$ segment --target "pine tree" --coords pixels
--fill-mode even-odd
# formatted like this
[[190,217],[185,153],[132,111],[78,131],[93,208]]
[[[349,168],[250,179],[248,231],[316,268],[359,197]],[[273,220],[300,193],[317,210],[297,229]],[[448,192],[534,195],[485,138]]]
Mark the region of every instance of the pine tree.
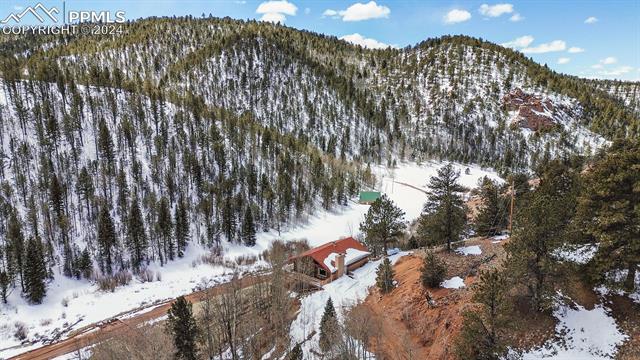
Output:
[[137,196],[134,196],[127,221],[127,243],[131,256],[131,260],[132,266],[135,270],[139,270],[140,266],[145,259],[145,254],[147,246],[147,239],[142,214],[138,202]]
[[222,221],[221,225],[223,233],[229,242],[234,242],[234,235],[236,227],[236,218],[234,210],[233,212],[232,197],[226,195],[222,201],[221,207],[222,205],[221,213]]
[[89,279],[91,275],[93,269],[93,265],[88,248],[85,248],[77,259],[77,263],[78,263],[76,267],[80,275],[82,275],[85,279]]
[[474,223],[476,233],[481,236],[491,236],[497,234],[504,226],[507,213],[504,204],[501,200],[499,193],[499,189],[493,181],[486,177],[483,177],[480,193],[482,204]]
[[559,161],[552,161],[541,170],[541,177],[540,184],[537,189],[519,200],[520,206],[514,217],[514,227],[510,242],[505,247],[508,254],[508,266],[513,275],[528,291],[532,308],[537,311],[544,311],[551,303],[554,275],[557,271],[557,262],[554,253],[563,242],[569,240],[572,236],[569,225],[574,216],[578,186],[575,172]]
[[54,173],[50,181],[49,191],[51,208],[52,208],[58,219],[63,215],[64,207],[64,190],[57,177],[55,173]]
[[189,236],[190,228],[189,230],[190,223],[186,205],[183,198],[180,197],[177,208],[175,212],[175,234],[177,247],[177,251],[178,257],[182,257],[186,248]]
[[9,291],[9,287],[11,280],[7,271],[3,270],[0,270],[0,298],[4,304],[7,304],[8,300]]
[[365,234],[365,242],[375,255],[379,254],[381,250],[386,254],[388,245],[397,237],[401,235],[406,226],[404,222],[404,212],[392,202],[393,201],[384,194],[375,201],[370,207],[366,215],[364,220],[360,225],[360,231]]
[[7,241],[7,257],[9,262],[10,268],[14,266],[20,278],[21,287],[24,292],[25,286],[23,278],[24,266],[24,248],[25,246],[21,223],[15,211],[13,211],[10,215],[6,233]]
[[303,360],[304,354],[301,346],[298,342],[292,349],[289,353],[287,357],[287,360]]
[[505,348],[503,333],[506,325],[509,306],[508,292],[509,286],[506,275],[498,269],[493,269],[481,273],[480,280],[474,290],[473,301],[483,306],[478,311],[464,311],[463,316],[463,323],[461,331],[455,342],[455,351],[460,359],[485,359],[496,360],[502,358]]
[[168,329],[172,336],[176,350],[175,357],[182,360],[197,360],[197,344],[196,340],[198,333],[197,323],[193,315],[191,303],[184,298],[184,296],[179,296],[168,311],[168,319],[167,323]]
[[163,196],[158,203],[158,213],[156,226],[159,235],[162,241],[163,250],[165,259],[173,260],[175,255],[175,244],[172,236],[173,228],[170,206],[167,198]]
[[254,221],[251,209],[247,206],[245,213],[244,220],[242,226],[242,238],[245,245],[250,247],[255,245],[256,241],[256,234]]
[[321,350],[326,352],[332,349],[336,344],[340,337],[340,330],[336,312],[331,298],[329,298],[325,306],[320,325],[320,330],[319,345]]
[[579,198],[578,214],[587,233],[593,236],[599,243],[598,250],[590,266],[595,279],[600,282],[611,282],[607,275],[617,271],[627,272],[622,286],[626,292],[633,292],[636,288],[635,280],[638,264],[640,264],[640,200],[640,142],[630,140],[614,142],[608,151],[585,172],[584,179],[584,188]]
[[34,304],[40,304],[45,296],[46,294],[46,285],[47,269],[45,261],[43,247],[41,241],[35,237],[30,237],[27,243],[25,262],[25,271],[24,275],[25,287],[25,295],[30,302]]
[[109,166],[113,165],[115,158],[115,153],[113,141],[111,134],[105,120],[101,119],[99,123],[99,127],[98,146],[100,154],[107,162]]
[[438,170],[437,175],[431,178],[429,184],[430,189],[427,203],[424,205],[423,214],[420,219],[418,232],[423,238],[427,239],[427,244],[431,245],[442,244],[446,243],[449,251],[451,250],[451,243],[459,239],[466,225],[466,207],[462,197],[462,193],[465,189],[457,181],[460,175],[450,163]]
[[433,288],[440,287],[440,285],[444,279],[447,271],[446,264],[432,252],[428,251],[425,256],[423,262],[421,269],[421,279],[422,285],[426,288]]
[[395,287],[394,281],[395,273],[389,259],[385,257],[381,264],[378,266],[376,274],[376,283],[381,292],[381,293],[385,294],[393,290]]
[[113,274],[113,252],[117,242],[117,236],[111,215],[107,205],[103,205],[101,209],[98,221],[97,234],[97,239],[101,262],[100,261],[102,273]]
[[93,198],[94,194],[94,188],[92,178],[89,173],[86,167],[82,167],[81,171],[80,171],[76,185],[76,189],[80,197],[84,200],[87,213],[88,216],[91,216],[91,210],[90,203]]

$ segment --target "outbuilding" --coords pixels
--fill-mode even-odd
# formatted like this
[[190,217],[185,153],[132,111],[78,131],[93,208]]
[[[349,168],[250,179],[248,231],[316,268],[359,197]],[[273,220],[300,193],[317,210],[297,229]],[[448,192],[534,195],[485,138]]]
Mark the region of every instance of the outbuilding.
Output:
[[376,201],[381,195],[381,193],[376,191],[361,191],[359,195],[359,203],[361,204],[365,204],[369,205]]

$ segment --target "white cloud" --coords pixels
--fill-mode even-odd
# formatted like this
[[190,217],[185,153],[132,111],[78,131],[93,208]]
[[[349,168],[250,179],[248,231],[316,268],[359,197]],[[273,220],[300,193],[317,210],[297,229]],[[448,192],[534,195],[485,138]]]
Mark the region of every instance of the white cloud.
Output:
[[588,17],[584,22],[584,23],[589,24],[593,24],[599,21],[598,20],[596,17],[590,16],[592,17]]
[[[619,78],[626,74],[627,74],[631,73],[634,69],[634,67],[630,66],[618,66],[618,67],[608,70],[602,70],[594,74],[593,77],[598,78],[598,77],[603,78]],[[592,66],[592,68],[597,68],[594,66]],[[640,67],[638,70],[640,71]]]
[[323,12],[323,17],[342,18],[343,21],[347,22],[383,18],[388,18],[391,11],[389,7],[377,4],[374,0],[367,3],[356,3],[343,10],[338,10],[328,9]]
[[510,21],[513,22],[518,22],[524,20],[524,16],[523,18],[519,13],[516,13],[510,17]]
[[469,20],[471,17],[471,15],[467,10],[454,9],[450,11],[444,16],[443,21],[447,24],[453,24],[463,22]]
[[534,53],[532,54],[540,53],[544,53],[562,51],[566,49],[566,45],[565,41],[559,40],[555,40],[549,43],[545,43],[535,46],[531,47],[527,47],[521,50],[524,53]]
[[634,68],[630,66],[620,66],[611,70],[607,70],[600,72],[604,75],[611,76],[618,76],[631,72]]
[[14,5],[13,8],[14,10],[19,11],[23,10],[25,8],[22,6],[18,5]]
[[390,45],[383,43],[371,38],[366,38],[358,33],[353,33],[355,34],[346,35],[339,38],[340,39],[356,45],[359,45],[366,48],[375,49],[382,49],[390,47]]
[[570,47],[568,50],[569,53],[581,53],[585,51],[583,48],[577,47]]
[[601,64],[597,64],[590,66],[595,69],[602,69],[603,67],[603,65]]
[[284,23],[286,19],[286,15],[279,13],[266,13],[264,14],[263,14],[260,20],[262,21],[276,23]]
[[292,16],[296,15],[297,10],[297,6],[285,0],[278,0],[276,1],[269,1],[261,3],[256,10],[256,13],[262,14],[271,13],[278,13],[286,15],[290,15]]
[[559,64],[566,64],[570,62],[570,58],[564,57],[560,57],[557,62]]
[[322,17],[337,17],[339,13],[338,12],[338,11],[330,9],[328,9],[324,11],[322,15],[324,16]]
[[513,4],[504,3],[502,4],[497,4],[493,5],[483,4],[480,6],[479,11],[482,15],[490,17],[498,17],[504,14],[513,12]]
[[267,1],[260,4],[256,10],[256,13],[264,15],[261,18],[262,21],[265,21],[277,23],[283,23],[286,19],[286,15],[295,16],[298,8],[295,4],[291,3],[286,0],[277,0],[273,1]]
[[606,57],[600,61],[602,64],[607,65],[617,63],[617,58],[613,57]]
[[530,35],[524,35],[526,36],[519,37],[511,41],[501,44],[501,45],[505,47],[516,48],[524,48],[528,46],[534,41],[534,37]]

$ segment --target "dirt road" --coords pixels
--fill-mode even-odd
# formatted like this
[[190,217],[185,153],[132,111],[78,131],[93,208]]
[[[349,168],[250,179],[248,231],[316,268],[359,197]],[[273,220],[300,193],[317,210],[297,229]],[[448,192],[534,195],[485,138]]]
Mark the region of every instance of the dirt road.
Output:
[[[135,315],[126,317],[115,317],[99,323],[89,325],[77,331],[67,338],[58,342],[29,351],[11,358],[17,360],[41,360],[50,359],[75,352],[82,348],[102,342],[123,331],[160,318],[166,314],[175,299],[171,299],[163,303],[152,305],[146,308],[151,310],[138,309]],[[252,286],[265,280],[267,276],[261,275],[240,278],[240,286],[243,288]],[[205,291],[198,291],[185,296],[187,300],[193,303],[201,302]],[[221,294],[224,290],[230,286],[230,282],[215,286],[213,289],[213,295]]]

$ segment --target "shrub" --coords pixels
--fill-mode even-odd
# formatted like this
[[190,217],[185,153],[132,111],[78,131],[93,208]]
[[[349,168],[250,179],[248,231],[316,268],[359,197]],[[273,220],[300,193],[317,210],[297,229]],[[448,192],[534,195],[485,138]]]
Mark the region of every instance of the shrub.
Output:
[[208,264],[214,266],[220,266],[224,265],[224,258],[221,250],[212,249],[212,251],[208,253],[201,256],[200,261],[203,263]]
[[391,291],[395,288],[394,278],[395,274],[393,268],[389,259],[386,257],[379,266],[376,272],[376,283],[382,294],[385,294]]
[[253,255],[242,255],[235,258],[235,260],[236,264],[248,266],[253,264],[257,261],[257,257]]
[[154,278],[154,272],[151,270],[147,268],[143,268],[138,271],[137,277],[141,283],[149,282],[153,282]]
[[28,330],[26,324],[22,322],[17,322],[14,324],[15,328],[14,337],[19,340],[21,340],[21,341],[26,339],[28,334]]
[[99,276],[95,279],[99,289],[103,291],[108,291],[113,292],[117,286],[123,286],[129,284],[132,279],[132,274],[128,271],[120,271],[112,275],[105,275]]
[[113,292],[117,286],[114,278],[110,276],[98,276],[96,279],[96,283],[98,286],[99,290],[104,291],[108,291]]
[[131,282],[132,278],[132,274],[128,271],[118,271],[114,276],[116,280],[117,285],[120,286],[128,285]]
[[439,287],[441,282],[443,281],[447,271],[445,263],[432,252],[428,251],[424,259],[423,265],[421,269],[421,281],[424,287]]

